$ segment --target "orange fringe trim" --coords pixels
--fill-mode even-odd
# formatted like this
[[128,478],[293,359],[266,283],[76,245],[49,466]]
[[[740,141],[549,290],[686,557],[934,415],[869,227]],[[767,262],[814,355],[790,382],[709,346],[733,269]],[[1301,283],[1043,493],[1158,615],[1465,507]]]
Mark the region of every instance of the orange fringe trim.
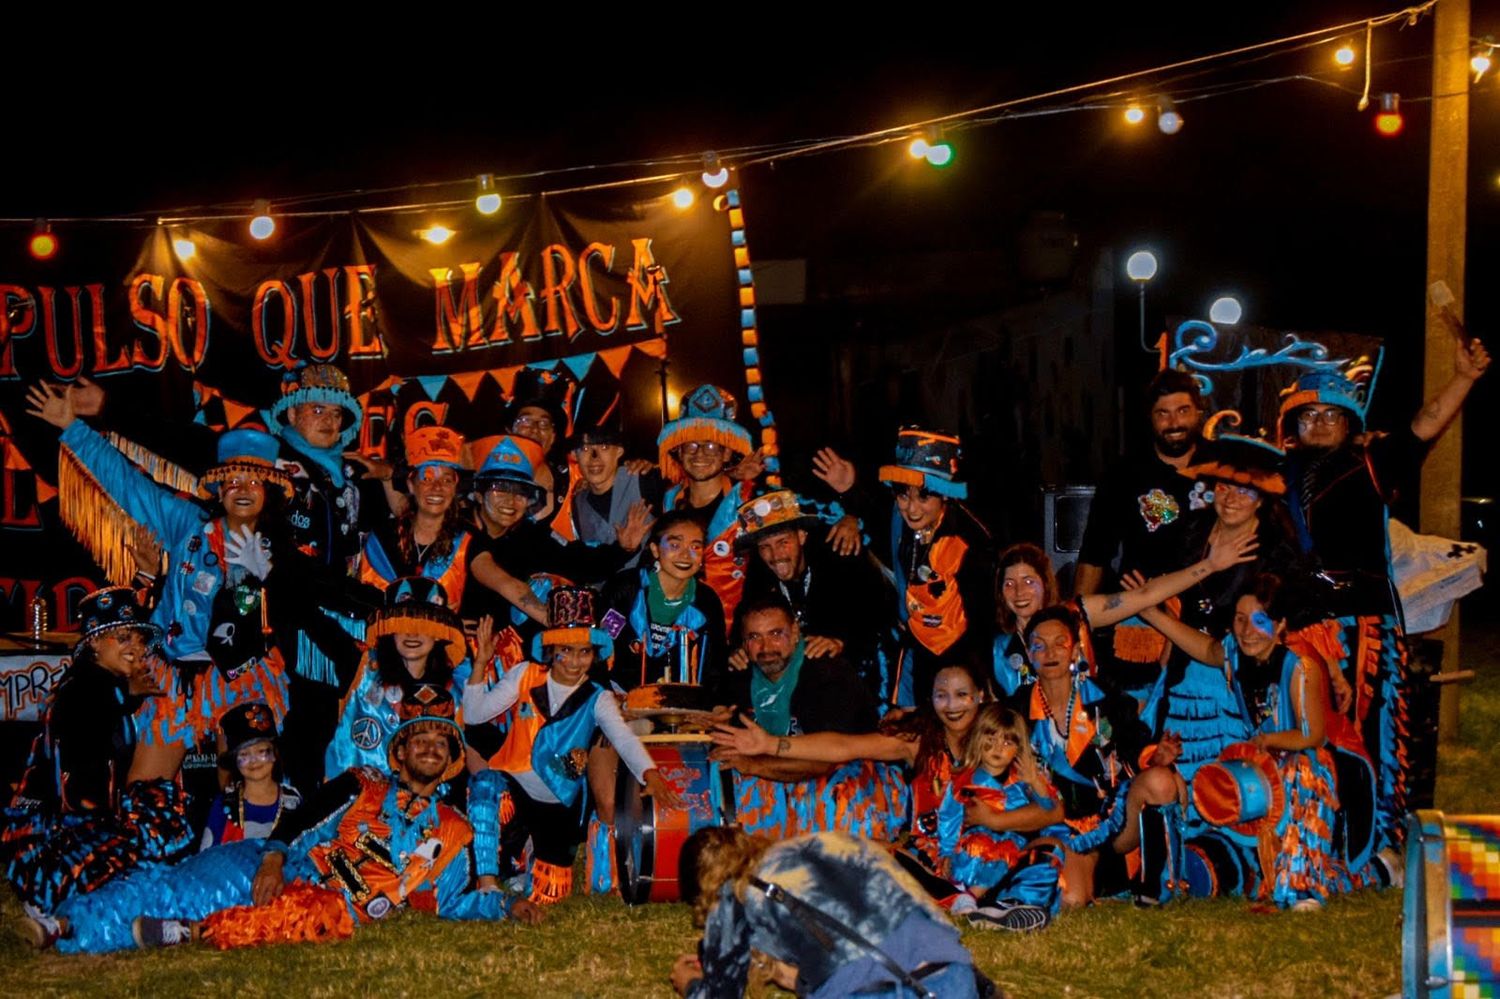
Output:
[[303,942],[322,942],[347,939],[353,936],[354,924],[342,893],[300,882],[293,882],[272,902],[263,906],[237,906],[211,914],[201,925],[201,938],[220,950],[276,943]]
[[180,466],[125,438],[113,431],[105,435],[110,444],[118,450],[159,484],[189,495],[197,495],[200,487],[199,478]]
[[128,546],[137,523],[112,498],[71,449],[64,445],[59,449],[58,472],[59,514],[63,523],[90,554],[112,585],[127,586],[135,576],[136,564]]
[[1113,650],[1116,657],[1129,662],[1138,663],[1158,662],[1166,648],[1167,639],[1150,626],[1122,625],[1115,626],[1113,641]]
[[554,865],[535,859],[532,862],[532,887],[529,898],[534,904],[545,905],[555,904],[565,899],[572,892],[573,871],[571,866]]

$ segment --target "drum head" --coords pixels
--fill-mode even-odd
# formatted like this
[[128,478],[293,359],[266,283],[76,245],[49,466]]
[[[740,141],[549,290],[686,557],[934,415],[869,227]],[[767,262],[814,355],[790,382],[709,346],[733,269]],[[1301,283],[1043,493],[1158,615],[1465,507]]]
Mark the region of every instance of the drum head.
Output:
[[683,843],[697,829],[732,821],[733,788],[725,789],[731,775],[707,757],[713,746],[705,741],[643,743],[664,780],[673,786],[682,802],[679,808],[668,808],[653,799],[644,797],[630,770],[622,765],[617,778],[615,830],[616,834],[616,860],[621,898],[630,905],[654,901],[677,901],[680,897],[677,865]]

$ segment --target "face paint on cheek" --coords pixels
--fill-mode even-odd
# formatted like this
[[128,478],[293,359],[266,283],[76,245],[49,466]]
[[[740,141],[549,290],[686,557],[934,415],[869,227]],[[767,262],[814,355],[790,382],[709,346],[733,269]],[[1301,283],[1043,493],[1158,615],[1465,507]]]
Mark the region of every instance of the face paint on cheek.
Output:
[[1274,638],[1276,629],[1275,623],[1264,610],[1257,610],[1250,616],[1251,623],[1254,628],[1269,638]]

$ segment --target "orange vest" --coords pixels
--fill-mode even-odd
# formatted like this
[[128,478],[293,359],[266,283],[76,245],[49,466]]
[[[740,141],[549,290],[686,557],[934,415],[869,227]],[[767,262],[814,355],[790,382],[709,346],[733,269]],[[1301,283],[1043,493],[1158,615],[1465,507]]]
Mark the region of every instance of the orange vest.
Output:
[[939,654],[951,647],[966,631],[967,620],[957,579],[957,575],[968,548],[967,542],[955,535],[946,535],[933,542],[928,555],[928,565],[932,572],[931,578],[923,582],[908,581],[905,596],[908,627],[915,638],[932,653]]

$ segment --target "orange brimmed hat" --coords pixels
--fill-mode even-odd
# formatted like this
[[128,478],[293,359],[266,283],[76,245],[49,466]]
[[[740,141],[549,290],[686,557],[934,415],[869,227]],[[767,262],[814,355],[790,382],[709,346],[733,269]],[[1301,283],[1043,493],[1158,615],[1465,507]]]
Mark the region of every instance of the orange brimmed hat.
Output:
[[595,647],[598,659],[605,660],[613,655],[613,641],[609,633],[597,627],[594,605],[595,593],[587,588],[557,585],[552,587],[548,595],[548,619],[551,625],[533,637],[531,650],[533,661],[542,662],[545,648],[549,646],[578,646],[589,644]]
[[446,467],[462,472],[466,470],[465,457],[466,444],[463,436],[450,428],[438,424],[415,429],[406,434],[404,441],[407,464],[413,472],[420,474],[427,468]]
[[960,438],[954,435],[908,426],[899,430],[894,455],[894,464],[880,466],[879,480],[890,484],[922,487],[941,496],[959,499],[967,498],[967,484],[957,478],[962,452]]
[[1233,743],[1223,750],[1216,761],[1204,765],[1197,770],[1192,782],[1193,801],[1200,815],[1210,824],[1230,827],[1235,831],[1251,837],[1277,826],[1286,810],[1286,794],[1274,757],[1250,743]]
[[437,581],[423,577],[411,576],[399,578],[390,583],[385,592],[385,605],[377,614],[367,633],[370,642],[387,635],[416,634],[428,636],[446,644],[445,652],[450,665],[456,666],[467,657],[467,642],[460,619],[450,608],[446,590]]
[[220,483],[235,475],[248,473],[280,488],[289,500],[293,494],[293,485],[289,476],[275,465],[281,444],[276,438],[259,430],[246,428],[227,431],[220,435],[217,444],[218,464],[207,471],[200,480],[200,491],[205,498],[216,496]]
[[820,523],[817,517],[803,512],[799,497],[791,490],[775,490],[753,498],[740,506],[738,511],[739,529],[735,542],[736,548],[748,548],[758,543],[759,539],[769,534],[790,529],[811,530]]
[[679,446],[695,442],[720,444],[739,457],[749,456],[754,449],[749,431],[736,423],[737,403],[730,393],[714,385],[706,384],[696,388],[681,399],[678,419],[667,424],[658,436],[659,464],[663,476],[674,483],[685,479],[685,472],[673,453]]
[[1280,470],[1285,454],[1282,450],[1260,439],[1234,434],[1222,434],[1213,438],[1207,452],[1210,460],[1179,469],[1181,474],[1191,479],[1202,478],[1250,487],[1265,495],[1281,496],[1286,493],[1286,484]]
[[390,737],[387,747],[387,761],[393,773],[398,767],[395,750],[418,731],[441,730],[450,739],[451,762],[439,780],[447,782],[457,776],[466,766],[464,738],[457,719],[457,706],[451,694],[434,684],[421,684],[405,690],[395,710],[402,721]]

